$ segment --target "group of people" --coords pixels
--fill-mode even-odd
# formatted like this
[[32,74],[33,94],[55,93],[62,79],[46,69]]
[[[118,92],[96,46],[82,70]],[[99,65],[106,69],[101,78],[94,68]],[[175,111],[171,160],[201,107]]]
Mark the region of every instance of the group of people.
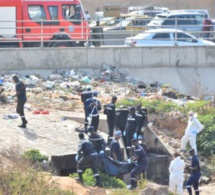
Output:
[[203,127],[203,126],[196,117],[198,116],[191,111],[187,114],[189,118],[187,127],[185,133],[181,140],[181,148],[180,153],[181,151],[183,155],[184,154],[186,153],[186,146],[188,141],[190,142],[190,146],[192,147],[189,153],[191,157],[191,164],[186,165],[179,152],[176,152],[174,155],[175,159],[171,161],[169,168],[170,175],[169,180],[169,188],[171,192],[175,193],[176,190],[177,194],[181,195],[183,194],[184,174],[185,167],[190,173],[191,171],[191,175],[189,178],[186,183],[186,187],[189,194],[190,195],[192,195],[192,191],[191,187],[193,186],[195,193],[195,195],[199,195],[199,190],[198,188],[201,175],[200,167],[198,158],[197,153],[196,137],[198,133],[202,131]]
[[[131,180],[131,187],[132,189],[137,187],[137,176],[142,173],[145,178],[145,173],[147,165],[146,145],[144,143],[144,139],[142,129],[146,115],[142,110],[140,105],[130,108],[126,124],[125,129],[121,130],[116,130],[116,117],[121,113],[117,113],[115,108],[115,104],[117,100],[117,96],[112,96],[111,102],[104,106],[104,110],[103,113],[107,115],[108,135],[107,143],[104,139],[97,131],[99,123],[99,112],[102,109],[100,101],[97,98],[98,93],[91,91],[91,87],[87,85],[86,91],[82,92],[81,97],[84,107],[85,116],[84,125],[84,133],[89,135],[88,142],[83,138],[85,134],[81,133],[79,134],[79,138],[81,137],[76,158],[77,164],[77,170],[79,177],[77,180],[83,183],[82,173],[83,173],[83,164],[89,164],[95,176],[97,182],[96,183],[97,186],[101,186],[101,182],[98,174],[98,170],[95,168],[94,163],[100,154],[104,153],[106,147],[109,147],[110,151],[109,155],[114,161],[118,162],[122,162],[123,160],[119,141],[123,135],[124,136],[125,144],[127,149],[128,163],[135,162],[135,168],[130,172]],[[88,145],[92,145],[89,147],[85,147],[86,141]],[[93,148],[92,151],[88,152],[89,148]],[[79,158],[82,151],[83,156]],[[89,159],[89,155],[94,157]],[[91,164],[91,160],[93,161]]]

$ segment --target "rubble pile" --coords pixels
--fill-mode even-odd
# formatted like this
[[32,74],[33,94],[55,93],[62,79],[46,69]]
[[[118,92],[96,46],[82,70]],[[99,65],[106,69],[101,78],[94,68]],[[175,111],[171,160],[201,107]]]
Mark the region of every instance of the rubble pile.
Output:
[[[30,75],[21,76],[17,74],[26,85],[26,89],[28,93],[28,101],[33,107],[37,107],[37,109],[48,108],[72,111],[83,105],[79,105],[80,93],[85,90],[87,85],[91,85],[93,90],[98,92],[102,103],[106,103],[110,99],[110,95],[117,95],[119,99],[122,98],[133,98],[142,97],[148,99],[165,99],[169,101],[178,101],[179,104],[183,104],[184,98],[182,102],[182,100],[185,96],[181,94],[176,90],[167,85],[163,85],[158,82],[151,83],[149,84],[128,75],[122,73],[118,67],[111,67],[104,64],[98,75],[94,74],[84,71],[67,70],[63,70],[59,69],[54,71],[46,78],[36,74]],[[12,101],[11,97],[14,93],[14,84],[11,78],[14,73],[6,73],[1,75],[1,81],[0,85],[5,89],[4,94],[7,100]],[[181,98],[179,102],[177,98]]]

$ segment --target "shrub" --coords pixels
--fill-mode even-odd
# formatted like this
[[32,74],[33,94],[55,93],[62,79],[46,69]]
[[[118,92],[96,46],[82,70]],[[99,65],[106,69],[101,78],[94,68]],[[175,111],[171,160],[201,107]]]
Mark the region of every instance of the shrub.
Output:
[[44,160],[48,160],[48,157],[44,155],[42,155],[38,149],[33,149],[29,150],[25,152],[24,153],[22,156],[24,159],[27,159],[34,163],[37,162],[43,162]]
[[199,151],[201,151],[202,155],[206,157],[210,156],[212,154],[210,153],[215,153],[215,115],[200,115],[198,118],[203,125],[204,125],[204,129],[202,131],[197,137],[197,143]]
[[[126,188],[126,184],[121,180],[115,177],[111,176],[108,175],[108,174],[100,172],[99,174],[101,179],[101,182],[104,188],[109,189],[116,188],[114,189],[121,188]],[[83,175],[83,179],[86,186],[94,186],[95,184],[95,180],[92,172],[91,169],[86,169],[86,170]],[[71,174],[70,177],[74,178],[79,176],[78,175],[77,173],[73,173],[75,174]]]
[[58,188],[57,183],[53,182],[50,182],[51,180],[50,176],[44,173],[42,173],[32,167],[31,162],[25,159],[20,157],[20,152],[14,148],[15,149],[4,150],[0,152],[1,157],[0,162],[0,194],[15,195],[21,194],[24,195],[30,195],[28,194],[35,195],[41,194],[44,195],[72,195],[73,193],[66,191],[64,191]]

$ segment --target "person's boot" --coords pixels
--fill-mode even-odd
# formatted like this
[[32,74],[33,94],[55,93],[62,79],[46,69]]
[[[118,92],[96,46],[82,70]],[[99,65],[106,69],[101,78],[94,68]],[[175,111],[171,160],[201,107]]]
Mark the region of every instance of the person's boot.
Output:
[[84,123],[84,133],[87,134],[88,132],[87,131],[88,123]]
[[82,173],[78,173],[79,177],[80,178],[75,178],[76,181],[82,184],[83,184],[83,180]]
[[102,187],[101,181],[100,180],[100,176],[95,176],[96,182],[95,186]]
[[199,195],[199,190],[197,191],[195,191],[195,195]]
[[136,188],[137,186],[137,185],[135,180],[131,180],[131,187],[128,189],[132,190]]
[[25,118],[24,116],[22,119],[21,117],[22,123],[22,124],[17,127],[23,128],[26,128],[26,125],[28,122]]

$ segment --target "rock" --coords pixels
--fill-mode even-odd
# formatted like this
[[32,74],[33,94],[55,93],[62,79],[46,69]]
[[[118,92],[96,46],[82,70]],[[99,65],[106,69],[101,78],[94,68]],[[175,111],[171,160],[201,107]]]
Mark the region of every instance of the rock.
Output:
[[167,186],[163,186],[153,183],[149,183],[146,188],[142,191],[141,190],[140,195],[168,195],[168,188]]

